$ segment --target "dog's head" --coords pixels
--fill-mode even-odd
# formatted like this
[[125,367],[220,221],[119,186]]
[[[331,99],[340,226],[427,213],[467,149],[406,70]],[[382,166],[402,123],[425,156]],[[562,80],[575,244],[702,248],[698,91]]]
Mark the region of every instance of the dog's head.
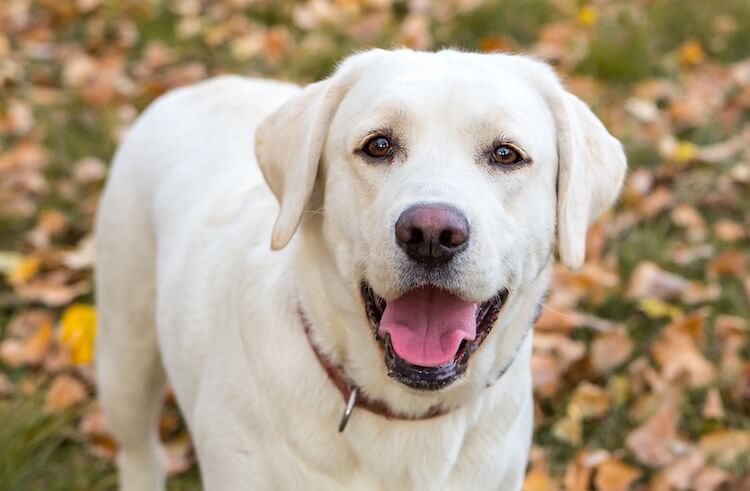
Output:
[[433,53],[376,50],[348,58],[331,78],[306,87],[265,120],[256,133],[256,149],[261,168],[281,207],[271,238],[274,250],[286,246],[307,210],[314,211],[310,228],[321,238],[339,282],[344,282],[349,297],[359,302],[360,322],[346,327],[349,346],[369,346],[368,352],[345,356],[377,359],[378,366],[368,366],[373,384],[386,373],[402,388],[450,391],[456,379],[478,388],[487,383],[493,368],[508,364],[526,329],[506,329],[515,303],[520,310],[530,291],[539,302],[538,279],[547,269],[556,243],[562,262],[576,269],[584,260],[586,228],[611,204],[619,192],[626,166],[623,150],[584,103],[566,91],[547,65],[522,56],[468,54],[452,51]]

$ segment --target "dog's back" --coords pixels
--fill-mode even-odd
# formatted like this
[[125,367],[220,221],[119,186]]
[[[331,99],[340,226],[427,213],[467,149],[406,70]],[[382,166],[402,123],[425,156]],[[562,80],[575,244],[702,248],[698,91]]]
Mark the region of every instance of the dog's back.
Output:
[[[103,408],[116,437],[124,449],[119,456],[123,476],[122,489],[143,491],[163,488],[162,461],[157,444],[156,423],[166,381],[157,339],[157,301],[169,301],[169,293],[158,287],[157,281],[170,281],[165,268],[179,268],[189,259],[173,246],[190,242],[184,235],[202,236],[195,230],[205,225],[219,225],[233,219],[249,194],[260,208],[276,206],[275,200],[262,182],[262,176],[254,161],[254,129],[262,118],[297,90],[293,85],[229,76],[212,80],[167,94],[154,103],[137,121],[118,150],[99,209],[96,228],[97,248],[97,301],[100,316],[97,343],[97,372]],[[186,349],[170,355],[188,359],[194,372],[200,372],[201,351]],[[189,337],[192,344],[206,343],[213,334],[208,328]],[[193,395],[186,383],[186,390],[180,391],[183,411],[192,407]],[[195,373],[170,373],[170,381],[176,385],[183,378],[195,377]],[[256,215],[259,221],[276,214],[274,209]],[[267,234],[257,234],[257,241],[267,242]]]

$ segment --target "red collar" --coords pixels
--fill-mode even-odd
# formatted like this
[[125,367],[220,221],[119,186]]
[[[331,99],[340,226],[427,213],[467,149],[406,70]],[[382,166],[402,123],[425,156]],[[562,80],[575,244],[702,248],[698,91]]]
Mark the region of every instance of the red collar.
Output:
[[[425,420],[441,416],[449,411],[437,406],[429,409],[426,413],[416,416],[411,416],[394,412],[382,401],[369,398],[358,389],[344,374],[341,368],[333,364],[319,349],[312,338],[312,326],[300,306],[298,311],[310,346],[321,366],[328,376],[330,380],[342,395],[345,405],[351,399],[353,390],[357,390],[354,399],[354,406],[391,420],[405,420],[410,421]],[[348,419],[346,408],[338,431],[343,431]]]

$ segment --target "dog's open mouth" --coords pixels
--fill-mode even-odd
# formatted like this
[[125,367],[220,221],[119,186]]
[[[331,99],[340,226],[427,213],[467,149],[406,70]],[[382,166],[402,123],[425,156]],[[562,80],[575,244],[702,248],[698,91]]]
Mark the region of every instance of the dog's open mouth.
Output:
[[376,339],[385,350],[385,361],[389,376],[412,388],[426,390],[437,390],[446,387],[461,377],[466,370],[469,358],[478,348],[490,332],[508,295],[508,291],[503,289],[490,299],[480,304],[465,301],[445,290],[432,286],[426,286],[415,289],[388,303],[376,294],[364,281],[361,286],[366,312]]

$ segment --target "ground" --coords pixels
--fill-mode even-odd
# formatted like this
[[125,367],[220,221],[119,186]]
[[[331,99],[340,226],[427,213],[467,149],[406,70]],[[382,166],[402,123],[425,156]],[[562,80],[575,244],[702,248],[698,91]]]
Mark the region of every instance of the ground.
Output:
[[[585,99],[626,147],[630,168],[621,202],[590,231],[587,263],[579,273],[557,268],[553,288],[536,330],[534,361],[536,432],[525,490],[750,490],[750,306],[750,3],[745,0],[640,0],[636,1],[530,0],[450,0],[446,1],[348,0],[275,1],[267,0],[5,0],[0,3],[0,490],[102,490],[115,488],[114,446],[95,402],[91,350],[96,324],[91,272],[94,262],[90,224],[115,145],[141,109],[166,90],[221,73],[252,74],[306,82],[325,77],[343,55],[362,47],[404,45],[426,50],[449,46],[470,50],[530,52],[551,62],[573,92]],[[172,400],[168,400],[160,428],[170,453],[170,489],[200,489],[188,435]]]

